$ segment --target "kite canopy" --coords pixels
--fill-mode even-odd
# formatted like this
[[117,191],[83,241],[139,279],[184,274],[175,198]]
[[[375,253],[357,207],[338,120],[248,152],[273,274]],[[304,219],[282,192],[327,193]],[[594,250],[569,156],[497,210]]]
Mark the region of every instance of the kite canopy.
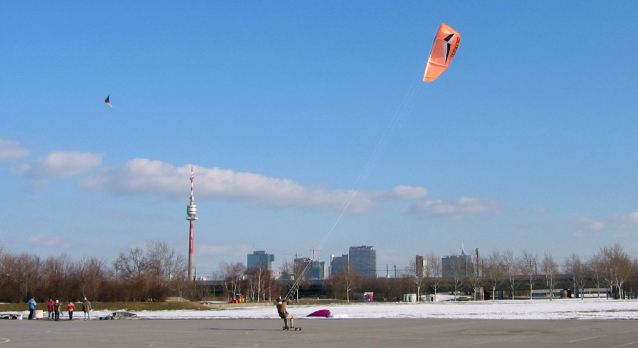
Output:
[[423,80],[425,82],[431,82],[438,78],[449,66],[457,51],[460,43],[461,35],[451,27],[445,24],[441,24],[435,37],[430,53],[426,67]]
[[105,103],[111,107],[112,107],[112,104],[110,102],[110,95],[105,99]]
[[331,312],[330,311],[326,309],[321,309],[323,310],[318,310],[306,316],[309,317],[329,317],[331,316]]

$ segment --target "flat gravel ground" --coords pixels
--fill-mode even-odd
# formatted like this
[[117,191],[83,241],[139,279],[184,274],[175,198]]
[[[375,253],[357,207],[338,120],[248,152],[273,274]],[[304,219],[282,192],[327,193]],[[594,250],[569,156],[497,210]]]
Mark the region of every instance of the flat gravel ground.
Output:
[[349,348],[364,347],[464,347],[475,346],[492,348],[497,347],[533,348],[544,347],[638,347],[638,320],[513,320],[383,319],[298,319],[294,322],[303,331],[282,331],[283,321],[274,319],[179,320],[134,320],[92,321],[6,320],[0,321],[0,347],[165,347],[345,347]]

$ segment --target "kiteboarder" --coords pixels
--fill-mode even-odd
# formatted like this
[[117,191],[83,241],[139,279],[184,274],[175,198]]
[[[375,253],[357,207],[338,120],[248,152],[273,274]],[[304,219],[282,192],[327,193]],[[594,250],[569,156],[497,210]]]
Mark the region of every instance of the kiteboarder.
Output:
[[276,305],[279,316],[284,320],[284,330],[287,330],[291,328],[295,328],[294,325],[294,321],[293,316],[289,313],[287,312],[286,307],[288,303],[289,305],[290,299],[282,300],[282,298],[278,296],[277,301],[277,305]]

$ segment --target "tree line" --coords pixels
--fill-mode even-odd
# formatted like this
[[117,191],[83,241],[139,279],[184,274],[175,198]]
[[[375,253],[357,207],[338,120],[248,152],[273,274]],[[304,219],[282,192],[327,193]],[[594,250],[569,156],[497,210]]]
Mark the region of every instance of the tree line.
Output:
[[567,279],[571,284],[570,288],[583,299],[586,286],[605,290],[605,294],[611,294],[615,297],[625,298],[630,295],[628,290],[635,289],[638,282],[638,263],[627,254],[620,244],[601,247],[598,252],[585,259],[574,253],[568,256],[561,267],[550,252],[540,257],[536,254],[524,250],[518,258],[511,251],[501,252],[495,251],[483,258],[476,260],[470,265],[459,262],[453,262],[449,274],[444,277],[440,258],[433,253],[427,256],[427,266],[421,271],[414,260],[403,275],[412,281],[415,291],[418,295],[421,289],[427,287],[436,294],[437,290],[444,285],[456,295],[461,289],[471,293],[482,287],[487,287],[493,299],[498,289],[505,287],[509,290],[510,297],[514,298],[517,290],[523,287],[528,289],[527,294],[531,298],[535,287],[542,287],[550,294],[554,294],[557,279]]
[[[478,292],[481,288],[492,299],[496,298],[497,291],[506,289],[509,298],[525,296],[532,298],[533,290],[543,288],[551,300],[558,284],[584,299],[585,287],[597,288],[599,297],[612,296],[616,298],[628,298],[632,290],[638,290],[638,264],[624,250],[620,244],[601,247],[598,252],[585,259],[574,253],[570,254],[561,266],[549,252],[542,256],[523,250],[519,257],[511,251],[500,252],[495,251],[485,257],[465,262],[452,262],[451,269],[444,272],[441,257],[432,252],[426,258],[425,267],[420,267],[415,259],[395,278],[365,277],[356,273],[348,263],[341,264],[341,272],[331,275],[321,283],[321,294],[331,298],[349,301],[366,292],[373,292],[376,299],[400,300],[403,293],[415,293],[419,299],[423,293],[435,294],[444,291],[456,294],[473,295],[475,299],[482,298]],[[218,279],[222,279],[225,292],[231,299],[233,294],[246,293],[248,301],[259,301],[267,299],[273,294],[299,294],[298,290],[310,287],[313,283],[307,276],[303,263],[285,261],[282,265],[281,278],[276,282],[264,267],[257,270],[246,269],[241,263],[233,264],[222,263]]]
[[[524,250],[519,257],[510,251],[492,253],[469,263],[453,262],[451,271],[444,272],[441,258],[432,252],[425,257],[427,262],[421,266],[413,259],[397,278],[364,277],[358,274],[347,264],[342,265],[340,274],[332,274],[321,282],[321,296],[349,301],[364,292],[373,292],[376,299],[399,300],[404,293],[415,293],[419,299],[422,294],[446,291],[456,294],[476,294],[477,289],[483,288],[493,300],[498,290],[508,289],[511,299],[523,288],[527,289],[526,294],[531,297],[534,289],[542,288],[553,294],[558,281],[568,279],[571,289],[582,295],[586,286],[605,289],[604,293],[625,299],[638,284],[638,264],[618,244],[603,247],[596,253],[585,260],[573,252],[560,266],[551,254],[545,253],[542,257]],[[0,249],[0,302],[23,302],[32,296],[41,302],[49,298],[76,301],[84,297],[96,301],[161,301],[170,295],[198,301],[213,294],[186,278],[186,259],[162,241],[148,241],[144,247],[122,252],[112,264],[95,257],[86,257],[74,262],[68,255],[50,256],[45,259],[26,253],[14,254]],[[248,301],[259,302],[286,295],[298,296],[300,291],[315,284],[308,276],[307,263],[283,261],[278,279],[264,264],[255,269],[247,269],[243,263],[220,263],[218,272],[214,278],[222,285],[224,298],[230,301],[240,294]]]
[[65,301],[77,301],[85,297],[93,301],[160,301],[171,295],[180,296],[191,296],[195,289],[193,282],[188,282],[185,275],[187,265],[183,257],[165,243],[160,241],[148,241],[143,248],[136,247],[120,254],[114,262],[108,263],[103,259],[95,257],[86,257],[74,262],[69,255],[51,256],[43,259],[36,255],[25,253],[16,254],[4,251],[0,247],[0,302],[24,302],[32,296],[38,301],[46,301],[49,297]]

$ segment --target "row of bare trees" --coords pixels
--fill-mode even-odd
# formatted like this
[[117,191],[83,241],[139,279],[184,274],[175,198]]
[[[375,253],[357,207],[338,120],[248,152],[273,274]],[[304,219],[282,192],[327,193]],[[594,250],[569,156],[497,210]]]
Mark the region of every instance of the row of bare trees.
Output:
[[120,253],[117,259],[111,264],[100,258],[86,257],[74,262],[69,255],[50,256],[45,259],[26,253],[14,254],[0,249],[0,302],[23,302],[32,296],[38,301],[46,301],[49,297],[65,301],[76,301],[86,297],[96,301],[113,301],[160,300],[172,294],[183,296],[193,288],[194,284],[186,281],[185,272],[186,267],[184,259],[164,242],[149,240],[143,248],[134,248],[125,253]]
[[[543,287],[552,295],[558,279],[570,279],[571,288],[582,295],[586,286],[598,288],[625,299],[629,283],[637,280],[638,266],[619,244],[600,248],[598,252],[585,260],[573,253],[560,265],[551,254],[545,253],[542,258],[524,250],[519,257],[510,251],[492,253],[476,261],[476,272],[452,272],[452,276],[445,276],[440,257],[431,252],[426,258],[426,267],[419,267],[414,260],[404,271],[399,280],[360,276],[347,265],[342,265],[343,272],[331,275],[323,283],[323,292],[337,299],[351,300],[356,292],[375,292],[375,296],[393,299],[404,293],[416,293],[419,299],[423,293],[436,293],[444,289],[456,294],[463,290],[470,293],[484,286],[493,299],[498,289],[508,288],[512,298],[517,288],[526,287],[531,295],[534,288]],[[0,302],[23,302],[33,295],[39,302],[53,297],[62,300],[78,300],[84,297],[99,301],[134,301],[161,300],[169,296],[192,298],[197,295],[195,283],[186,280],[186,260],[165,242],[150,241],[144,246],[121,253],[112,264],[96,257],[85,257],[75,262],[66,254],[57,257],[51,256],[45,259],[27,253],[15,254],[0,249]],[[220,280],[228,301],[241,294],[253,302],[266,301],[283,294],[299,294],[299,287],[306,286],[306,268],[303,263],[283,262],[281,280],[275,280],[271,271],[264,267],[249,270],[241,263],[229,264],[222,262],[216,279]]]
[[[493,299],[498,290],[508,289],[511,297],[522,288],[528,288],[530,296],[535,288],[544,288],[552,295],[558,279],[564,283],[566,278],[571,284],[570,288],[577,291],[582,295],[586,284],[608,290],[604,293],[612,292],[620,297],[625,297],[626,285],[629,280],[637,281],[638,269],[636,264],[619,244],[607,247],[602,247],[599,251],[584,262],[577,254],[572,254],[560,265],[551,254],[545,253],[542,257],[524,250],[519,257],[510,251],[502,252],[494,252],[477,261],[476,272],[452,272],[452,276],[444,276],[441,257],[431,252],[426,258],[426,267],[419,267],[414,260],[404,271],[400,277],[387,279],[372,277],[364,277],[358,274],[346,263],[341,266],[342,271],[324,280],[322,292],[337,299],[352,300],[357,293],[372,292],[378,297],[390,300],[400,299],[402,294],[416,292],[418,298],[424,293],[436,293],[443,290],[456,294],[460,292],[471,293],[481,287],[485,287]],[[278,296],[300,294],[297,290],[308,286],[311,282],[307,280],[307,267],[301,262],[284,261],[281,266],[281,279],[275,280],[271,271],[264,267],[249,270],[241,263],[228,264],[223,262],[219,265],[220,271],[216,278],[220,280],[228,300],[235,299],[238,294],[245,296],[247,301],[259,302],[266,301]]]
[[451,275],[444,276],[440,258],[433,253],[427,255],[427,265],[422,271],[413,260],[402,276],[411,280],[414,288],[419,298],[423,287],[429,287],[435,294],[443,283],[456,294],[462,287],[473,291],[482,286],[487,287],[492,297],[496,294],[497,288],[507,287],[513,299],[515,290],[522,286],[528,287],[530,299],[535,286],[542,286],[550,295],[554,293],[557,277],[568,278],[573,282],[571,288],[579,293],[582,299],[587,283],[598,289],[607,289],[606,294],[612,293],[621,298],[626,298],[626,283],[631,279],[635,280],[638,276],[638,264],[623,249],[618,243],[612,246],[601,247],[599,251],[586,260],[574,253],[570,254],[564,262],[562,268],[550,253],[545,253],[542,258],[535,254],[524,250],[519,258],[510,251],[501,253],[496,251],[481,259],[476,260],[476,270],[468,275],[453,268],[462,266],[452,265]]
[[[287,291],[287,295],[298,295],[298,287],[303,284],[307,277],[307,268],[303,262],[291,262],[286,260],[282,263],[281,270],[281,277],[279,281],[274,279],[272,271],[268,270],[267,266],[263,264],[259,264],[257,268],[248,269],[241,263],[230,264],[223,262],[220,263],[219,268],[220,272],[217,276],[229,301],[235,299],[240,295],[245,296],[248,301],[254,302],[269,301],[274,297],[285,296]],[[288,284],[286,287],[284,281]]]

